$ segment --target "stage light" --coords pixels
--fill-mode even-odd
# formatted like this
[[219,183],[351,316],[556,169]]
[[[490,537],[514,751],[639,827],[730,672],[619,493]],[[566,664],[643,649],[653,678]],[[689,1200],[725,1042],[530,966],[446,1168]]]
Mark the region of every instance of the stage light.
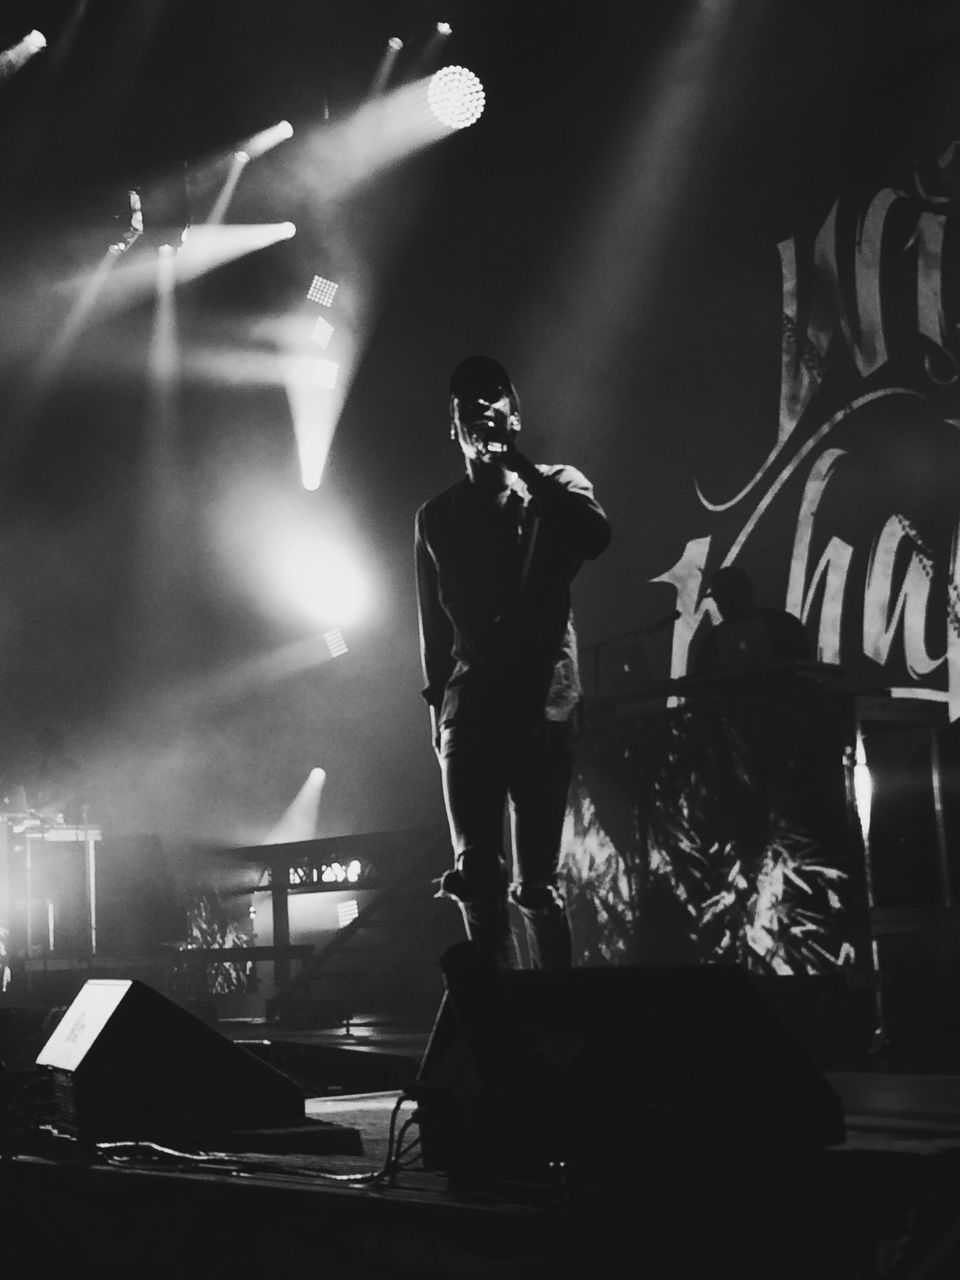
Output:
[[328,884],[340,884],[345,883],[356,884],[361,880],[363,873],[363,868],[360,860],[354,859],[345,864],[337,860],[330,863],[321,864],[319,876],[321,883]]
[[[337,861],[315,863],[309,860],[291,865],[287,868],[287,883],[290,888],[305,889],[309,892],[319,892],[335,890],[337,886],[356,885],[364,878],[363,866],[359,860],[354,859],[347,863]],[[350,899],[342,904],[348,913],[351,911]],[[355,912],[349,918],[355,918]]]
[[250,158],[256,158],[293,136],[293,126],[288,120],[281,121],[249,137],[245,142],[242,149]]
[[[189,227],[189,237],[181,242],[177,251],[167,238],[160,242],[169,247],[160,255],[165,259],[177,253],[177,283],[183,284],[242,256],[265,248],[289,237],[291,224],[213,225],[194,223]],[[137,255],[111,276],[97,307],[102,313],[113,312],[138,304],[152,290],[154,281],[152,255],[147,254],[141,262],[136,261]],[[244,352],[242,356],[231,360],[228,375],[234,379],[252,381],[262,377],[265,361],[257,359],[257,353]],[[272,358],[268,363],[271,381],[276,380],[277,357],[271,353]],[[175,231],[182,237],[183,226],[176,223],[163,229],[164,237]]]
[[350,899],[339,904],[337,908],[338,924],[338,928],[343,928],[359,917],[359,905],[356,899]]
[[437,71],[428,82],[428,102],[432,113],[439,122],[452,129],[462,129],[475,123],[482,113],[485,105],[485,95],[480,79],[471,71],[461,66],[446,66]]
[[387,42],[371,82],[367,95],[368,100],[379,98],[385,90],[399,55],[404,47],[404,42],[399,36],[392,36]]
[[331,658],[342,655],[348,652],[348,647],[340,630],[335,629],[325,632],[324,637]]
[[307,622],[321,634],[314,634],[314,645],[326,659],[330,652],[326,632],[356,625],[369,615],[373,593],[369,576],[359,556],[344,542],[336,542],[323,533],[313,530],[284,531],[274,529],[271,543],[262,547],[256,572],[279,607]]
[[280,240],[293,238],[296,234],[296,225],[290,221],[279,223],[278,230]]
[[438,21],[431,31],[420,56],[417,60],[417,64],[420,74],[426,74],[427,67],[436,67],[439,60],[441,50],[451,34],[452,28],[448,22]]
[[38,31],[34,30],[30,32],[14,45],[0,51],[0,80],[12,75],[18,71],[34,56],[46,47],[46,38]]
[[314,381],[316,386],[330,390],[335,388],[339,372],[339,364],[335,361],[322,359],[315,362],[314,370]]
[[338,290],[338,284],[319,275],[315,275],[306,295],[308,300],[326,307],[331,306]]
[[251,158],[249,152],[241,149],[235,153],[234,160],[240,165],[244,165],[248,163]]
[[327,347],[334,333],[334,326],[321,316],[317,318],[311,333],[311,340],[323,349]]
[[[327,774],[320,766],[314,766],[294,798],[280,819],[263,840],[264,844],[279,844],[314,839],[320,803]],[[290,884],[304,883],[309,877],[307,869],[290,867]]]
[[176,251],[175,246],[169,243],[163,243],[158,248],[158,252],[161,256],[168,257],[174,255]]
[[872,777],[867,761],[863,735],[858,732],[856,741],[854,773],[854,786],[855,804],[863,841],[866,846],[869,841],[873,787]]

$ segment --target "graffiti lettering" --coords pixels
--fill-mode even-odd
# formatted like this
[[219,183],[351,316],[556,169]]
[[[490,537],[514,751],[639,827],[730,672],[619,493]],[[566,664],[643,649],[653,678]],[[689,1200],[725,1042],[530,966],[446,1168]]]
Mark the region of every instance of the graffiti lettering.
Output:
[[[957,382],[960,366],[950,346],[958,328],[946,318],[942,283],[947,214],[909,193],[888,187],[876,193],[862,211],[852,218],[837,199],[803,256],[792,236],[777,245],[781,268],[782,298],[781,377],[776,441],[747,484],[732,496],[717,502],[696,485],[701,504],[710,513],[730,512],[752,494],[752,508],[719,563],[731,564],[784,488],[787,478],[804,466],[809,468],[796,516],[784,599],[785,607],[815,631],[817,657],[825,663],[840,664],[856,644],[870,661],[886,666],[897,653],[916,682],[946,666],[950,719],[960,717],[960,523],[954,536],[947,573],[936,562],[937,553],[903,512],[892,510],[861,552],[865,564],[861,599],[855,599],[850,578],[857,547],[821,526],[822,499],[845,452],[828,438],[859,409],[878,397],[905,396],[928,402],[931,395]],[[714,617],[711,603],[702,601],[702,583],[715,535],[689,540],[679,561],[652,581],[673,585],[680,615],[673,633],[671,676],[685,674],[691,642],[705,617]],[[814,414],[827,371],[846,351],[856,380],[873,379],[873,388],[856,394],[800,439]],[[903,345],[920,337],[923,361],[903,360],[888,386],[876,384]],[[862,602],[862,631],[851,636],[851,614]],[[891,309],[889,280],[897,281],[901,306]],[[928,642],[939,633],[945,636],[942,648],[930,653]],[[947,581],[946,600],[934,584]]]

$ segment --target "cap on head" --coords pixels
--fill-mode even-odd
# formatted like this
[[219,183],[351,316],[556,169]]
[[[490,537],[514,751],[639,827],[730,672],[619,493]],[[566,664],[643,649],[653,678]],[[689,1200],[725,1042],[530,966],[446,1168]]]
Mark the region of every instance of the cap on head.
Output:
[[491,401],[501,398],[505,393],[510,399],[512,411],[517,412],[519,408],[518,396],[512,380],[503,365],[491,357],[481,355],[467,356],[456,367],[450,377],[449,392],[452,398],[462,399],[472,396],[479,396]]

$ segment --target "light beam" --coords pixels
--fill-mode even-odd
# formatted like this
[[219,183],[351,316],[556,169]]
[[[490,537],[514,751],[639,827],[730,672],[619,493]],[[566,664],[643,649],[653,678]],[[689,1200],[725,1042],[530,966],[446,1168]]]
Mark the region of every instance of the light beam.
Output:
[[380,96],[386,88],[400,53],[403,49],[404,43],[399,37],[393,36],[388,40],[370,85],[367,95],[368,99]]
[[47,42],[45,37],[39,30],[32,30],[15,44],[0,52],[0,81],[10,77],[23,68],[33,57],[46,48]]
[[[292,221],[266,224],[193,225],[184,240],[181,228],[170,228],[168,240],[159,231],[160,242],[171,249],[173,283],[180,285],[244,256],[290,238],[297,233]],[[155,287],[156,264],[151,253],[142,257],[132,254],[123,259],[108,279],[93,308],[96,314],[114,313],[136,305],[145,299]],[[66,288],[81,287],[86,280],[85,276],[64,283]]]
[[266,845],[313,840],[316,836],[319,808],[322,794],[327,775],[323,769],[318,766],[312,768],[296,795],[282,816],[261,842]]
[[205,225],[220,225],[223,220],[242,173],[250,159],[250,154],[245,150],[241,150],[234,153],[227,176],[220,192],[205,221]]
[[293,136],[294,132],[292,124],[286,119],[281,121],[250,136],[239,147],[252,159],[256,159]]

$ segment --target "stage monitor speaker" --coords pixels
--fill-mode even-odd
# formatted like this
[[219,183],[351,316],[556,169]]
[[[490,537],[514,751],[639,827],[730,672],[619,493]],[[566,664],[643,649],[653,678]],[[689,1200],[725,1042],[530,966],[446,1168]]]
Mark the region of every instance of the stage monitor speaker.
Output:
[[36,1058],[36,1066],[50,1072],[53,1079],[53,1129],[84,1142],[171,1139],[304,1124],[306,1094],[293,1080],[138,980],[95,979],[87,981],[65,1012]]
[[497,971],[471,943],[458,943],[441,956],[446,988],[414,1086],[425,1166],[455,1174],[473,1169],[522,1178],[560,1165],[622,1170],[624,1164],[664,1170],[674,1159],[684,1166],[692,1160],[811,1153],[845,1140],[845,1115],[840,1098],[741,968],[712,966],[582,968],[565,971]]

